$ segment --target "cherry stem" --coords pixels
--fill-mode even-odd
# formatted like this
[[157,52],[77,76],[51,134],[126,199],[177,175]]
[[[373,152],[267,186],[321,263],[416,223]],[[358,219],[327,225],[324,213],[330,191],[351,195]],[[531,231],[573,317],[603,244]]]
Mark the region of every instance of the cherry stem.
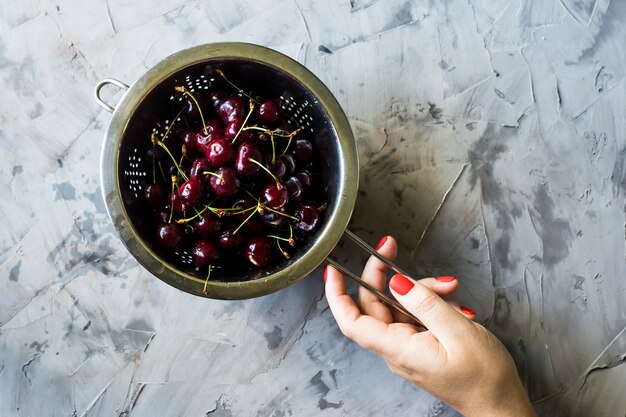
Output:
[[255,163],[268,173],[275,181],[277,186],[277,189],[282,189],[282,184],[281,186],[280,182],[276,176],[268,169],[261,163],[252,158],[248,158],[248,161]]
[[194,103],[198,109],[201,119],[205,135],[208,135],[208,133],[204,117],[203,118],[203,113],[199,104],[197,100],[186,88],[182,86],[177,86],[179,87],[175,87],[175,90],[184,94],[191,98]]
[[171,204],[170,213],[168,220],[168,224],[171,223],[173,215],[174,207],[174,190],[175,186],[176,178],[175,176],[172,176],[172,189],[171,193],[172,197],[170,203]]
[[287,241],[287,239],[278,236],[272,235],[267,235],[267,237],[276,239],[276,243],[279,250],[286,259],[290,259],[290,257],[289,253],[282,249],[280,242],[282,240]]
[[296,221],[300,221],[301,220],[294,216],[292,216],[287,214],[274,209],[273,209],[265,204],[263,204],[263,208],[268,210],[274,213],[278,214]]
[[168,128],[165,133],[162,140],[165,140],[166,136],[167,137],[171,130],[173,126],[176,122],[182,113],[184,109],[181,109],[174,118],[168,127]]
[[205,206],[202,210],[198,211],[199,210],[196,210],[196,214],[194,216],[187,218],[180,219],[176,220],[176,223],[181,224],[187,223],[192,220],[198,217],[205,211],[210,208],[209,206]]
[[161,162],[159,160],[159,165],[160,171],[163,177],[164,181],[167,181],[167,178],[163,169]]
[[210,263],[208,266],[208,270],[207,277],[204,283],[203,292],[204,296],[208,294],[207,288],[210,277],[212,270],[212,266]]
[[245,95],[247,97],[251,100],[256,102],[260,104],[259,101],[247,94],[240,88],[235,84],[228,79],[223,72],[219,66],[214,70],[222,77],[222,78],[234,88],[241,94]]
[[231,145],[235,143],[236,140],[242,131],[245,125],[249,119],[254,109],[254,101],[250,98],[249,105],[249,111],[242,125],[238,131],[236,135],[231,142]]
[[188,178],[181,168],[167,147],[163,142],[158,140],[157,136],[153,133],[152,136],[152,141],[162,147],[168,154],[174,163],[178,171],[185,180],[186,181],[188,181]]
[[239,226],[234,230],[232,234],[235,235],[241,228],[244,224],[248,222],[248,221],[258,210],[259,206],[256,206],[258,207],[253,207],[257,209],[257,210],[254,210]]

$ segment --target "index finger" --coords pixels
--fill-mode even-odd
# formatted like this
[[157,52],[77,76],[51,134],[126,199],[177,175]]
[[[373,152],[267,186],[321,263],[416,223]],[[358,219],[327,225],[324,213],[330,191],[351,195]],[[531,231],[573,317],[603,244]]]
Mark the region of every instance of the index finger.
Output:
[[[393,329],[386,323],[373,317],[362,314],[351,296],[346,293],[345,279],[341,273],[328,264],[325,270],[325,288],[327,300],[332,313],[343,334],[365,348],[384,356],[396,354],[399,347],[397,340],[397,329]],[[407,337],[418,332],[415,329],[407,325],[406,330]]]

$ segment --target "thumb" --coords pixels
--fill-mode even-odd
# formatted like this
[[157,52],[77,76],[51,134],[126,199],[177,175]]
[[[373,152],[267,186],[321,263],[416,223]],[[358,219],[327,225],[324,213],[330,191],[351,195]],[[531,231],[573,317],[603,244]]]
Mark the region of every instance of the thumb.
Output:
[[457,345],[460,337],[467,333],[471,326],[471,322],[431,290],[418,282],[399,274],[392,276],[389,285],[391,290],[396,299],[406,308],[417,317],[440,342],[445,347]]

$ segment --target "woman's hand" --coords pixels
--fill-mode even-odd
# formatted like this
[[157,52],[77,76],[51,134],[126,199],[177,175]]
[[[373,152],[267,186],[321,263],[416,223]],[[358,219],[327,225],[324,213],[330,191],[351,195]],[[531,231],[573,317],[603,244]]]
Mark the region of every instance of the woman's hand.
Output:
[[[453,294],[458,287],[458,281],[452,277],[427,278],[416,281],[401,275],[393,276],[389,284],[393,297],[423,322],[428,330],[412,325],[409,318],[390,309],[366,289],[359,287],[358,306],[347,293],[343,275],[329,265],[324,272],[326,296],[331,310],[342,332],[348,337],[367,349],[379,354],[386,362],[392,372],[424,389],[447,403],[468,417],[513,416],[518,417],[535,416],[534,412],[520,381],[512,358],[497,338],[482,326],[473,322],[474,314],[471,310],[440,298]],[[362,279],[384,292],[386,287],[386,265],[372,256],[364,268]],[[390,260],[396,259],[397,247],[394,238],[386,237],[379,243],[378,252]]]

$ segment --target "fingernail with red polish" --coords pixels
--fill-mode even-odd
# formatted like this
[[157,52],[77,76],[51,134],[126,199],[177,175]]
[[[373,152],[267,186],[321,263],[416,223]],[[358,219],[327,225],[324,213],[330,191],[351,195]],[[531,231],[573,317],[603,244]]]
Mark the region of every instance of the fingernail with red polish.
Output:
[[456,278],[452,276],[441,276],[436,278],[436,280],[440,282],[451,282],[455,280]]
[[476,313],[472,310],[466,307],[462,306],[460,308],[461,312],[462,312],[467,315],[476,315]]
[[376,250],[379,250],[384,244],[387,241],[388,237],[389,236],[384,236],[379,242],[376,248]]
[[324,283],[326,283],[327,277],[327,275],[328,265],[325,265],[323,271],[323,279]]
[[389,285],[394,291],[401,295],[405,295],[414,287],[414,283],[404,276],[400,274],[395,274],[392,278]]

